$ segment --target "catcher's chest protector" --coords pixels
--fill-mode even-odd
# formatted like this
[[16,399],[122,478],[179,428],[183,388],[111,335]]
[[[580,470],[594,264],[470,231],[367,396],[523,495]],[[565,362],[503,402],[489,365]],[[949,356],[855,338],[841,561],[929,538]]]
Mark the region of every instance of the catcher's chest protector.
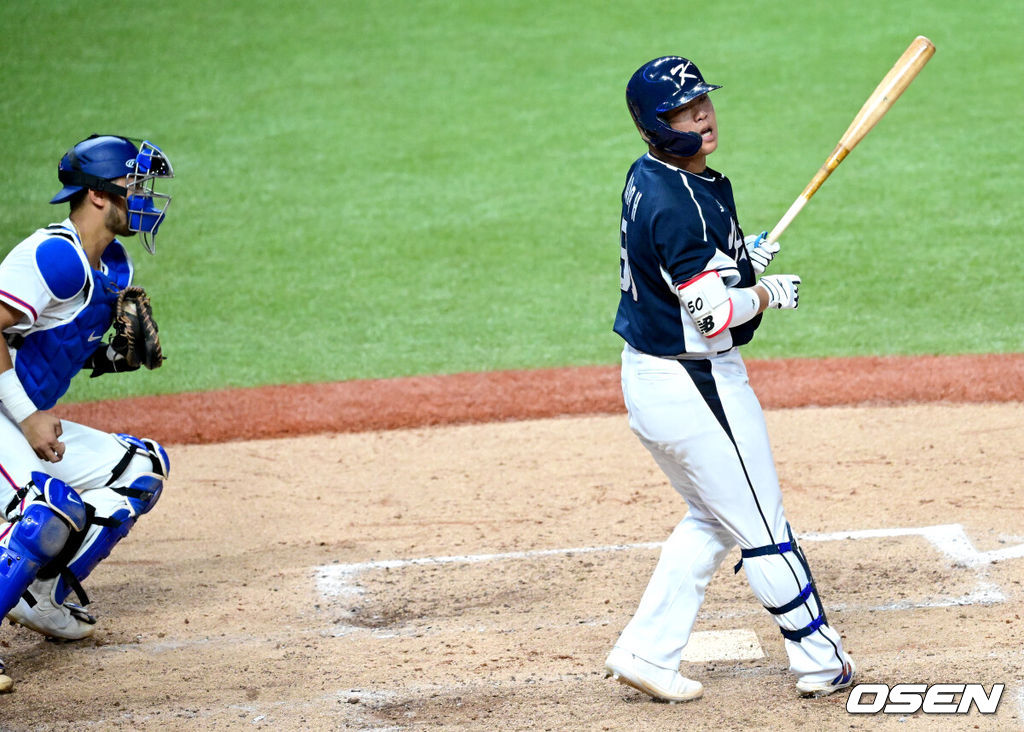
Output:
[[51,409],[70,386],[70,381],[101,342],[102,337],[111,325],[118,292],[131,282],[131,268],[123,248],[116,243],[108,247],[101,259],[108,269],[106,274],[90,269],[91,278],[84,290],[85,304],[72,318],[56,327],[30,332],[16,350],[15,365],[16,372],[28,395],[39,410]]

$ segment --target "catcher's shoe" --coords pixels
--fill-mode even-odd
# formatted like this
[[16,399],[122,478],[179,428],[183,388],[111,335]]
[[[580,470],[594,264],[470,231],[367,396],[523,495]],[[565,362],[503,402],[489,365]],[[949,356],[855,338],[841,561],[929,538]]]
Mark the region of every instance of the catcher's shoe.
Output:
[[13,623],[21,625],[51,638],[69,641],[78,640],[91,636],[94,631],[96,619],[83,608],[75,603],[67,602],[60,605],[54,605],[50,593],[34,595],[35,603],[30,605],[24,595],[7,616]]
[[812,698],[823,697],[851,686],[856,672],[856,666],[851,656],[847,655],[841,673],[830,680],[818,681],[807,681],[801,680],[797,681],[796,686],[802,697]]
[[13,681],[10,677],[6,675],[6,669],[3,660],[0,658],[0,693],[6,693],[13,690]]
[[675,703],[697,699],[703,695],[703,687],[700,682],[684,677],[678,671],[657,666],[646,661],[622,648],[614,646],[605,663],[606,676],[632,687],[656,699],[671,703]]

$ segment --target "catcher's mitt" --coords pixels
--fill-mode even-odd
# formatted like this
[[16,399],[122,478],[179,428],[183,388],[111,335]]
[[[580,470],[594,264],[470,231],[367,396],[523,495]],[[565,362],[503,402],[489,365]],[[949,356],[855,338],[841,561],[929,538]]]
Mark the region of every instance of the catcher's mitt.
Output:
[[113,327],[115,332],[110,341],[110,346],[113,351],[123,357],[130,368],[142,366],[151,369],[159,367],[164,359],[159,339],[157,325],[153,319],[150,299],[142,287],[130,286],[120,292],[117,300]]

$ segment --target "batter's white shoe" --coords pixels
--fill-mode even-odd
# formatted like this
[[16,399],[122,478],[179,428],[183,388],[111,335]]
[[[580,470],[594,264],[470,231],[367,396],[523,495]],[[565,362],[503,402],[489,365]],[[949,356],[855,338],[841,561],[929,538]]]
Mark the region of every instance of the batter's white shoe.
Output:
[[61,605],[55,605],[52,599],[52,589],[56,582],[56,578],[52,582],[36,581],[30,591],[36,601],[34,605],[30,605],[23,596],[15,607],[10,610],[7,617],[14,623],[21,625],[49,637],[61,640],[78,640],[91,636],[94,631],[96,619],[83,608],[75,603],[66,602]]
[[7,693],[13,691],[13,681],[10,677],[6,675],[4,662],[0,658],[0,693]]
[[703,695],[703,687],[701,683],[683,676],[675,670],[663,668],[650,663],[626,650],[615,645],[605,662],[606,676],[632,687],[657,699],[672,703],[682,702],[697,699]]
[[846,655],[843,671],[837,676],[829,681],[819,681],[815,682],[797,681],[796,685],[802,697],[814,698],[826,696],[851,686],[856,672],[856,667],[852,657]]

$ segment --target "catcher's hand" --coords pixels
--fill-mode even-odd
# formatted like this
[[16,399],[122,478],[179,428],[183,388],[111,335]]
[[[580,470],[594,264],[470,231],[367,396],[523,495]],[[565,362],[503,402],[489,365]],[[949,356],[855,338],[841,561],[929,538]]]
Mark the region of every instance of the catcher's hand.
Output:
[[108,344],[101,344],[85,362],[83,367],[92,369],[90,379],[109,373],[122,373],[137,370],[140,366],[129,367],[124,356],[118,353]]
[[152,316],[151,304],[148,296],[141,287],[131,286],[120,292],[117,301],[113,326],[115,332],[110,341],[110,349],[123,358],[129,370],[143,366],[150,369],[158,368],[164,360],[159,339],[157,326]]

